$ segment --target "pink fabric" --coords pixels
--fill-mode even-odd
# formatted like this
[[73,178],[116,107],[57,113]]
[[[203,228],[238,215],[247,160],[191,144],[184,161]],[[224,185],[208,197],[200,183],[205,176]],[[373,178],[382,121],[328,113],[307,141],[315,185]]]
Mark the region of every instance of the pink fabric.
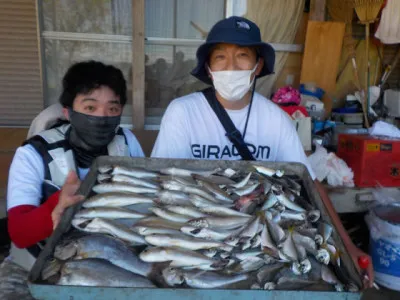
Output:
[[277,104],[287,104],[291,103],[295,105],[299,105],[301,101],[301,99],[300,92],[296,89],[290,86],[284,86],[286,87],[279,88],[274,95],[272,99],[273,102]]

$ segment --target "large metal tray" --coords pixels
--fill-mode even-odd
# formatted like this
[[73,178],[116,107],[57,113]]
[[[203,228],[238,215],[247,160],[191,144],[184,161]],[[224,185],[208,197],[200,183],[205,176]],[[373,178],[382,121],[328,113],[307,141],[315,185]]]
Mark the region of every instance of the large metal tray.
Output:
[[[80,209],[81,203],[67,209],[62,218],[59,225],[50,237],[35,263],[29,275],[28,282],[31,293],[37,299],[120,299],[186,299],[190,298],[199,299],[254,299],[258,298],[271,299],[291,299],[295,297],[299,300],[315,296],[319,299],[359,299],[361,293],[304,291],[266,291],[244,290],[207,290],[185,289],[160,289],[126,288],[61,286],[40,283],[40,275],[46,261],[52,254],[63,234],[69,230],[74,214]],[[320,196],[307,169],[303,164],[297,163],[233,161],[190,160],[174,159],[143,158],[112,157],[105,156],[96,159],[78,192],[86,197],[90,194],[93,186],[96,182],[98,167],[106,165],[119,165],[127,167],[141,167],[151,170],[159,170],[166,167],[178,167],[190,169],[212,169],[217,167],[244,170],[248,170],[251,164],[260,164],[272,168],[285,170],[285,174],[299,176],[311,202],[321,211],[321,218],[328,223],[332,223]],[[353,282],[360,286],[362,285],[360,278],[353,262],[348,254],[340,237],[335,230],[332,236],[342,254],[341,259]]]

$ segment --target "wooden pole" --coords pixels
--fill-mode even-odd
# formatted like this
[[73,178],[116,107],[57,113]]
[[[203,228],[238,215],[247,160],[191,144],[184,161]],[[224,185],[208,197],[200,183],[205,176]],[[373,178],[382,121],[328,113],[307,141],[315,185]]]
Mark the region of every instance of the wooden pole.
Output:
[[135,130],[140,130],[144,129],[145,111],[145,27],[144,29],[145,22],[144,18],[145,12],[145,0],[132,0],[132,73],[132,123]]
[[310,9],[309,20],[316,21],[325,21],[326,1],[327,0],[311,0],[310,7]]

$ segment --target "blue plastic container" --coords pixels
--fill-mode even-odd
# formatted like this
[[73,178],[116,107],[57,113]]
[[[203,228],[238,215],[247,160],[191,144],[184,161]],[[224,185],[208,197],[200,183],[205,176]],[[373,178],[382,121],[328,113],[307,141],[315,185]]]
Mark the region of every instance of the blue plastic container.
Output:
[[300,86],[299,90],[301,94],[313,96],[319,98],[317,99],[322,99],[323,96],[325,92],[324,90],[320,88],[316,88],[316,91],[314,92],[307,90],[305,88],[304,84],[300,84]]
[[400,223],[396,223],[389,221],[395,216],[400,214],[400,207],[396,206],[377,207],[371,212],[367,218],[370,227],[371,237],[369,247],[375,274],[375,280],[377,283],[390,289],[400,291]]

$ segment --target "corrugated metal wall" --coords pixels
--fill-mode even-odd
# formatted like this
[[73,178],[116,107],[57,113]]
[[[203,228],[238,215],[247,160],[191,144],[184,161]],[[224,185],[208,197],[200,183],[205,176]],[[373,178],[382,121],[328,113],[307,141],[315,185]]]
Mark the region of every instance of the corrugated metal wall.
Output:
[[36,1],[32,0],[15,0],[9,1],[1,0],[0,3],[0,126],[27,126],[43,107],[42,85],[40,74],[40,64],[37,31],[36,6]]

